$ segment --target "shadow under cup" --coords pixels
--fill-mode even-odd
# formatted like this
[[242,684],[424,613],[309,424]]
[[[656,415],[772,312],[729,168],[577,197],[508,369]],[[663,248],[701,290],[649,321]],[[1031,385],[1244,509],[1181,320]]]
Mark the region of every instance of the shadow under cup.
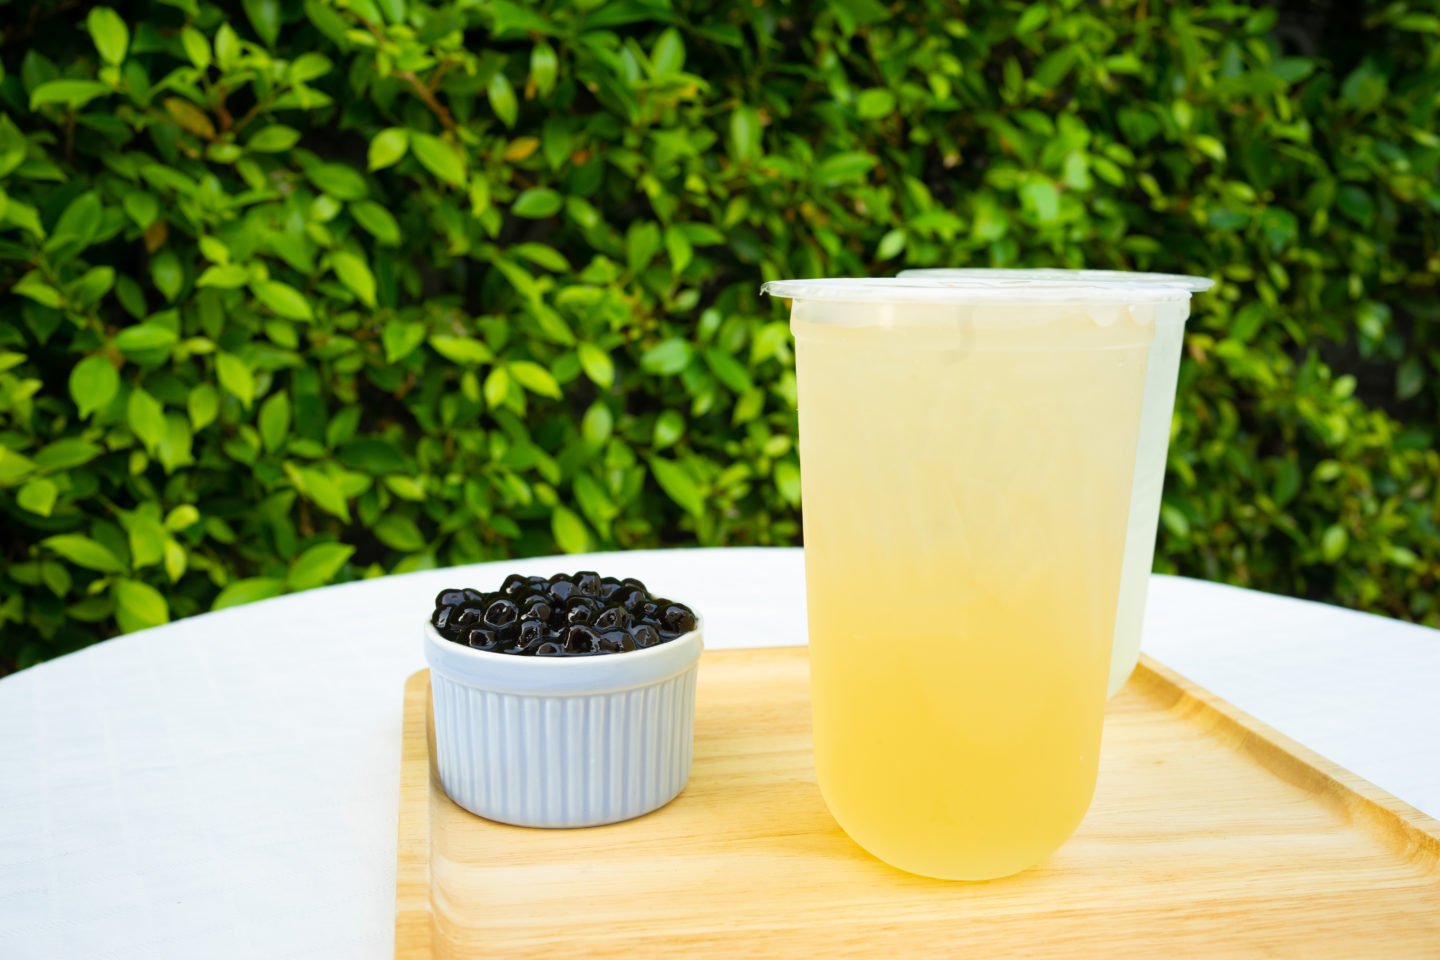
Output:
[[906,279],[787,281],[766,285],[766,292],[790,299],[796,344],[815,752],[818,779],[829,809],[853,840],[892,866],[934,878],[978,880],[1007,876],[1042,860],[1074,833],[1093,794],[1128,532],[1131,498],[1152,347],[1189,292],[1038,279]]

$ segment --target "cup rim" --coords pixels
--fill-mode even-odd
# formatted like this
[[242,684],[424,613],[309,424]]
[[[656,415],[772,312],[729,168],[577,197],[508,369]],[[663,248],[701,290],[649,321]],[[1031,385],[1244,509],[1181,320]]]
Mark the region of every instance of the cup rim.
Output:
[[760,293],[789,299],[834,302],[960,304],[976,302],[1088,301],[1137,302],[1188,301],[1192,294],[1212,289],[1214,281],[1207,278],[1174,274],[1113,271],[1037,269],[948,269],[929,271],[905,271],[896,277],[870,278],[863,277],[774,280],[763,283]]

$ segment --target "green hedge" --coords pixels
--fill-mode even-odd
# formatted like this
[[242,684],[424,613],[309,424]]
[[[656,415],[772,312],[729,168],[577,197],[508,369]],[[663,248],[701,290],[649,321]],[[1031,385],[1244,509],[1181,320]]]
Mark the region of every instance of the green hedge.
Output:
[[1,4],[0,199],[0,670],[200,611],[339,580],[517,554],[668,544],[789,544],[799,540],[793,368],[783,307],[756,296],[764,277],[880,273],[928,265],[1051,265],[1186,271],[1218,279],[1192,320],[1163,518],[1160,567],[1437,623],[1440,207],[1440,23],[1434,3],[1264,5],[1002,0],[709,5],[651,0],[417,3],[412,0],[167,0],[124,8]]

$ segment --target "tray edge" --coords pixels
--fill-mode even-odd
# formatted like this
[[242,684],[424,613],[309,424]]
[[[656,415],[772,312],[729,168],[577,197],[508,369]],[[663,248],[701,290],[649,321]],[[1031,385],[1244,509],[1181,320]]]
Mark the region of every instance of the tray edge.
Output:
[[[429,672],[427,668],[412,674],[404,683],[397,849],[397,860],[394,953],[396,960],[430,960],[433,956],[433,917],[430,902],[430,807],[431,748],[429,742]],[[415,789],[424,782],[424,789]]]
[[1217,719],[1220,725],[1237,738],[1237,749],[1243,750],[1274,773],[1321,793],[1315,787],[1322,784],[1344,801],[1348,810],[1382,828],[1397,826],[1415,850],[1440,860],[1440,822],[1357,774],[1286,735],[1143,653],[1136,672],[1143,680],[1173,689],[1175,697],[1168,709],[1202,711]]

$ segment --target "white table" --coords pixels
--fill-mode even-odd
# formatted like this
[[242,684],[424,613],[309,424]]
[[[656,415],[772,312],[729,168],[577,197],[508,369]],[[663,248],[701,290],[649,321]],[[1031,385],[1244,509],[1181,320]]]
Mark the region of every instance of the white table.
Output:
[[[10,960],[73,958],[379,958],[391,956],[402,682],[422,666],[418,625],[442,586],[489,586],[510,570],[541,574],[586,568],[637,576],[658,591],[690,602],[705,614],[710,648],[802,644],[805,637],[801,551],[786,548],[650,552],[512,561],[352,583],[211,614],[112,640],[0,681],[0,957]],[[1147,652],[1248,712],[1427,812],[1440,818],[1440,632],[1321,605],[1178,578],[1154,578],[1145,635]]]

